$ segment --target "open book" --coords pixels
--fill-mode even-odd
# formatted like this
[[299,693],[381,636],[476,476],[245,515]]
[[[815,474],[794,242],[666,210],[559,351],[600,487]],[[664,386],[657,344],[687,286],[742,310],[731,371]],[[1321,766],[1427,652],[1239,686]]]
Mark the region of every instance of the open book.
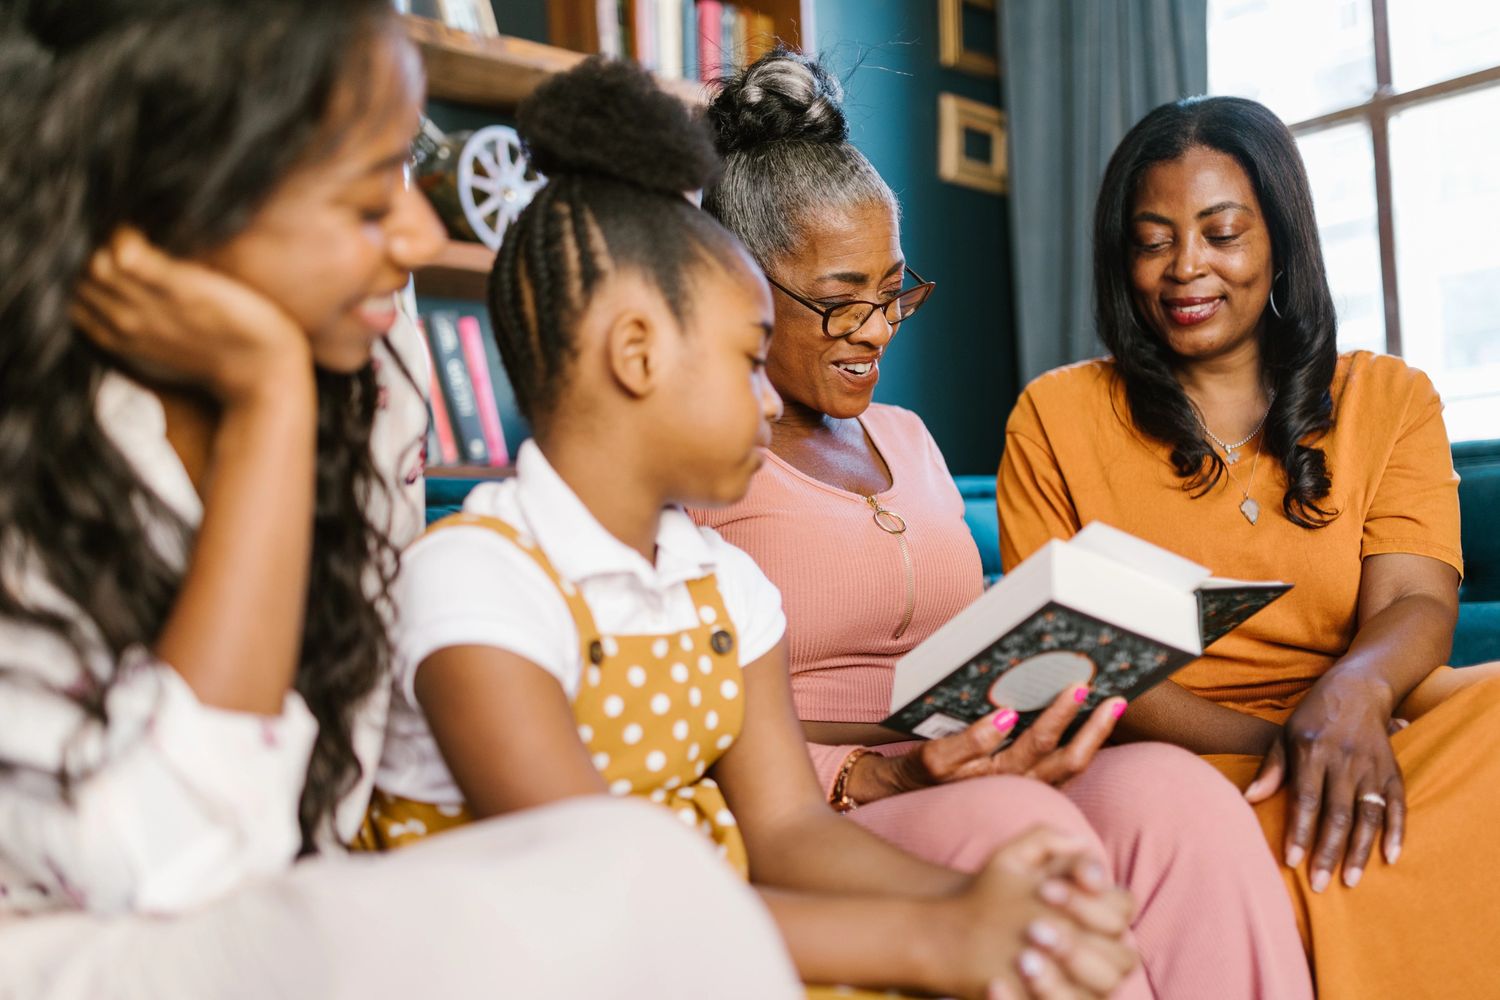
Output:
[[1067,542],[1052,540],[896,664],[890,715],[881,726],[931,739],[957,732],[996,708],[1011,707],[1020,717],[1009,738],[1019,735],[1067,686],[1087,682],[1091,689],[1079,720],[1102,701],[1115,695],[1133,699],[1201,655],[1204,649],[1289,590],[1290,583],[1216,580],[1210,570],[1117,529],[1095,521]]

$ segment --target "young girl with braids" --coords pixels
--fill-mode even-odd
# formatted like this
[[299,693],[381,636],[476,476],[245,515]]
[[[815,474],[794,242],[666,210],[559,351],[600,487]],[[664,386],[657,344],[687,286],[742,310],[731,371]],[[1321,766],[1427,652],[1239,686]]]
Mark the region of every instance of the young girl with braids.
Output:
[[[796,982],[767,914],[694,837],[644,805],[578,803],[490,824],[395,858],[346,858],[334,842],[358,828],[383,726],[386,600],[395,550],[421,523],[398,489],[415,485],[424,408],[395,352],[393,294],[443,239],[429,207],[401,181],[424,90],[416,55],[384,0],[29,0],[0,7],[0,477],[0,998],[34,1000],[467,997],[702,996],[694,986],[657,982],[669,960],[690,977],[731,970],[722,995],[751,1000],[792,996]],[[595,961],[566,960],[581,945]]]
[[[657,804],[712,839],[723,858],[762,890],[804,980],[914,989],[967,997],[1149,996],[1124,937],[1131,903],[1106,883],[1087,829],[1061,814],[1059,833],[1040,827],[1008,844],[974,876],[921,862],[838,817],[825,803],[807,759],[788,691],[780,595],[748,557],[692,522],[678,505],[730,503],[745,493],[780,405],[763,372],[773,308],[765,280],[737,240],[684,196],[706,184],[718,164],[707,129],[636,67],[595,59],[545,85],[520,108],[519,125],[535,166],[550,180],[508,233],[492,276],[490,302],[503,358],[536,436],[521,447],[513,480],[479,486],[456,515],[408,550],[396,595],[400,611],[392,718],[367,835],[376,846],[397,846],[478,819],[583,796],[635,796]],[[1010,720],[999,718],[984,738],[997,747]],[[716,975],[700,995],[720,996],[724,977]]]

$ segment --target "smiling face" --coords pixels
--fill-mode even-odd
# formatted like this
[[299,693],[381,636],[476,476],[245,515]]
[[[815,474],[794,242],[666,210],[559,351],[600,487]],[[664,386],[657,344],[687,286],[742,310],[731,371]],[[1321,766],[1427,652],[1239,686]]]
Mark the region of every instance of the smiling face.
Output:
[[[783,292],[775,290],[775,329],[767,367],[772,384],[788,405],[841,420],[858,416],[868,408],[879,379],[879,361],[896,332],[877,309],[859,330],[844,338],[831,338],[823,332],[821,316]],[[799,249],[773,263],[770,275],[798,295],[825,308],[856,300],[883,302],[901,292],[905,265],[895,207],[883,201],[871,201],[843,210],[831,210],[805,224]]]
[[1190,362],[1214,360],[1257,348],[1273,280],[1273,258],[1270,234],[1250,179],[1233,156],[1196,146],[1177,159],[1153,165],[1144,173],[1132,209],[1131,285],[1139,313],[1179,359]]
[[432,259],[444,244],[444,231],[424,197],[404,185],[402,172],[425,93],[419,56],[398,32],[386,29],[371,40],[370,63],[358,76],[359,95],[351,81],[334,100],[325,130],[341,139],[334,150],[293,170],[268,197],[242,232],[203,256],[204,262],[252,287],[281,306],[308,334],[316,363],[327,370],[349,373],[367,364],[374,343],[387,332],[396,317],[393,294],[404,286],[411,271]]

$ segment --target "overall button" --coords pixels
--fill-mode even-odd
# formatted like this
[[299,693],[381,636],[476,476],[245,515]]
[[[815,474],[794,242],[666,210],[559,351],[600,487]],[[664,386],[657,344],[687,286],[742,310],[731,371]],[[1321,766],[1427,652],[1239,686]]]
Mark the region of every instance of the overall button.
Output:
[[715,652],[721,655],[728,654],[734,647],[734,638],[726,631],[721,629],[716,631],[712,634],[710,642],[711,646]]
[[593,640],[589,646],[589,659],[595,665],[601,665],[605,658],[605,652],[602,643],[598,640]]

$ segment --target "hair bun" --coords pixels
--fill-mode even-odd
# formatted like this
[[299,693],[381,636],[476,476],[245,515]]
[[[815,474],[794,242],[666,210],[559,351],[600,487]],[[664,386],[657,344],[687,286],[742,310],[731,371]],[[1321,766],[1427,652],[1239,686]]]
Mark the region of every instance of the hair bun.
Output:
[[611,177],[650,190],[676,194],[704,188],[718,172],[719,162],[708,130],[682,100],[660,89],[653,78],[635,63],[593,56],[566,72],[551,77],[518,107],[517,125],[532,165],[546,176],[585,173]]
[[775,142],[788,140],[827,144],[844,143],[848,138],[848,125],[842,109],[844,93],[841,84],[815,59],[779,46],[727,82],[707,111],[719,151],[725,155]]

